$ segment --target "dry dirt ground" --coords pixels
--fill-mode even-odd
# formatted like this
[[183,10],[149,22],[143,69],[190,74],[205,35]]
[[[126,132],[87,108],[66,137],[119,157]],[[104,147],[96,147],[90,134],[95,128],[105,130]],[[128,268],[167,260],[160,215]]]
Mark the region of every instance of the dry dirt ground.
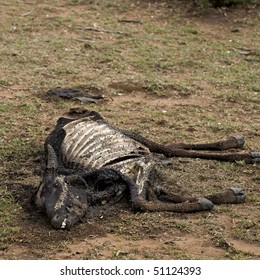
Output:
[[[174,158],[163,172],[162,185],[176,191],[201,196],[236,186],[242,187],[247,192],[247,200],[244,204],[217,206],[212,211],[189,214],[161,213],[133,213],[128,204],[115,207],[94,217],[87,217],[84,222],[67,231],[53,229],[44,215],[36,210],[30,203],[30,199],[40,182],[42,147],[44,140],[60,116],[66,116],[73,107],[79,112],[85,109],[98,111],[115,125],[132,130],[161,143],[176,142],[199,142],[221,139],[230,135],[243,134],[247,140],[245,150],[259,150],[260,123],[259,104],[260,86],[259,81],[260,41],[259,5],[221,9],[207,9],[195,8],[190,1],[87,1],[65,0],[57,1],[3,0],[0,4],[1,27],[0,36],[0,97],[0,258],[5,259],[260,259],[260,210],[259,165],[246,165],[242,163],[224,163],[208,160]],[[86,103],[47,96],[46,91],[59,87],[80,88],[90,94],[102,94],[106,99],[100,103]]]

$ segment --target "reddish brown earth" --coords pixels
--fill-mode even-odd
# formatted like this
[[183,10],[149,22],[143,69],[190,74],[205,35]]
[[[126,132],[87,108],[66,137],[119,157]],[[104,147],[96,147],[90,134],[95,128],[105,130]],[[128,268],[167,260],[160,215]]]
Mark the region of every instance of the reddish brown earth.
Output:
[[[162,185],[180,192],[201,196],[239,185],[247,192],[247,200],[244,204],[216,206],[213,211],[190,214],[162,213],[133,213],[128,204],[118,206],[86,220],[69,231],[53,230],[45,216],[30,205],[30,197],[40,183],[40,171],[43,141],[59,117],[67,114],[71,108],[97,110],[112,123],[123,128],[131,129],[158,142],[167,143],[173,141],[189,143],[222,139],[228,135],[243,134],[247,140],[245,150],[259,150],[259,85],[256,80],[259,75],[259,7],[241,7],[204,11],[181,7],[180,1],[158,2],[116,1],[114,5],[97,1],[64,1],[55,4],[51,1],[37,1],[35,5],[23,0],[18,6],[15,1],[5,1],[2,5],[1,17],[4,21],[0,39],[3,43],[1,63],[4,67],[0,71],[1,160],[0,209],[0,258],[7,259],[260,259],[260,214],[259,166],[240,163],[224,163],[195,159],[172,159],[172,165],[163,172]],[[84,104],[74,101],[46,97],[46,92],[49,88],[90,86],[106,96],[106,101],[98,104]],[[101,32],[87,32],[77,27],[92,26],[105,29]],[[120,19],[138,20],[142,23],[118,23]],[[131,35],[120,34],[115,31],[124,32]]]

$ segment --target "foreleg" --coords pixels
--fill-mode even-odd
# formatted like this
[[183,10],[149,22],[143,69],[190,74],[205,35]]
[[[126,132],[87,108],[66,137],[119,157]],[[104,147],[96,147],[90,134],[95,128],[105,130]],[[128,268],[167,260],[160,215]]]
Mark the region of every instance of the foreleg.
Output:
[[130,191],[131,201],[133,210],[140,211],[154,211],[152,212],[161,211],[167,211],[183,213],[202,211],[207,210],[211,210],[214,205],[211,201],[205,198],[200,198],[196,199],[196,198],[176,196],[172,195],[170,199],[169,197],[170,202],[174,201],[179,203],[167,203],[167,199],[160,202],[155,202],[149,201],[138,191],[139,187],[130,179],[122,174],[122,177]]

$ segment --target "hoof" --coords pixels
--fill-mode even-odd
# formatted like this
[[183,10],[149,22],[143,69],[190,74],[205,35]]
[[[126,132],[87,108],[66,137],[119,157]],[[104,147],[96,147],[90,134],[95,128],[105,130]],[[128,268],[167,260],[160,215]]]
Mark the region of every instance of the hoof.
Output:
[[231,191],[232,189],[234,196],[234,202],[232,203],[242,203],[246,200],[246,196],[244,192],[241,188],[235,187],[234,188],[230,188]]
[[255,163],[259,163],[260,161],[260,152],[252,152],[250,153],[252,160],[252,162]]
[[245,141],[243,136],[237,135],[239,136],[232,136],[237,142],[238,143],[238,147],[242,147],[244,145]]
[[204,211],[205,210],[211,210],[214,206],[214,204],[209,200],[205,198],[199,198],[198,201],[199,205],[200,203]]

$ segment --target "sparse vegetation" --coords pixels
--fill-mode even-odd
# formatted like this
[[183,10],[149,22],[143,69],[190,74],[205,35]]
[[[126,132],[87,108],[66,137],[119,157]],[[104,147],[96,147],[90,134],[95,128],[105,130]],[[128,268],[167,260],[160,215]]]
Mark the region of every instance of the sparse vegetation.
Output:
[[[233,134],[243,134],[247,140],[246,149],[259,150],[260,123],[259,112],[259,37],[260,24],[256,9],[236,7],[221,9],[211,9],[207,0],[196,0],[199,13],[195,13],[181,1],[138,2],[134,1],[85,1],[81,0],[43,1],[35,4],[23,1],[5,0],[0,4],[2,24],[0,38],[2,44],[0,60],[0,162],[0,258],[25,259],[33,258],[128,259],[154,258],[163,259],[222,259],[259,259],[259,214],[260,206],[259,181],[259,167],[202,160],[174,159],[170,167],[162,170],[162,185],[178,192],[193,193],[199,196],[238,185],[244,188],[248,195],[247,203],[240,205],[217,206],[211,213],[182,214],[162,213],[133,213],[123,207],[102,213],[97,217],[87,217],[85,222],[69,232],[53,230],[42,215],[36,212],[30,204],[30,199],[41,179],[40,175],[42,144],[58,118],[65,115],[73,108],[99,111],[112,123],[126,129],[131,129],[159,142],[197,142],[220,139]],[[58,87],[74,87],[105,95],[106,102],[95,104],[82,104],[77,101],[55,98],[46,95],[47,90]]]

